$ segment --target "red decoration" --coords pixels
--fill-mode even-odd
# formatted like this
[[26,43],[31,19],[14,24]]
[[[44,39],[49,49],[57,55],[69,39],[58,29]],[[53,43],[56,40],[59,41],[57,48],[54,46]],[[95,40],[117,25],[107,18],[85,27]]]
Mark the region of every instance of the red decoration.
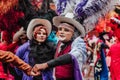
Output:
[[[113,20],[111,19],[109,23],[106,24],[111,27],[115,36],[117,37],[120,42],[120,24],[119,24]],[[120,20],[120,15],[119,15],[114,18],[116,18]]]
[[12,8],[16,5],[18,4],[18,0],[0,0],[0,15],[2,15],[6,13]]
[[96,29],[98,33],[100,33],[104,31],[106,26],[106,23],[104,19],[99,19],[98,23],[95,28]]
[[19,11],[14,11],[16,10],[12,9],[10,10],[5,14],[0,16],[0,29],[2,30],[6,30],[10,32],[15,32],[22,26],[18,25],[18,23],[19,19],[24,17],[24,13]]

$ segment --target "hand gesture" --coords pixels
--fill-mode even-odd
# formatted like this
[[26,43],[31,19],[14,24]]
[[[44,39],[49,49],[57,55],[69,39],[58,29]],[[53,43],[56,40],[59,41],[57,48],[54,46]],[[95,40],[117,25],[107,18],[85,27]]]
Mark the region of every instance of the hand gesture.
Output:
[[36,72],[31,71],[30,76],[37,76],[41,74],[41,72],[39,71],[35,73]]
[[25,73],[29,76],[36,76],[41,75],[41,72],[40,71],[36,72],[34,72],[32,71],[32,67]]
[[33,72],[36,73],[40,72],[40,71],[45,69],[48,68],[48,64],[47,63],[43,63],[41,64],[36,64],[32,69]]

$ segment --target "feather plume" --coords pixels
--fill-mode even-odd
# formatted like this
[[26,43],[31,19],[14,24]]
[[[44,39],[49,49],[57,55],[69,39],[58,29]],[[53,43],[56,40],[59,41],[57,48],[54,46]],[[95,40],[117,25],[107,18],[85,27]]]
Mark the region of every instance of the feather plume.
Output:
[[[97,24],[97,23],[100,17],[101,19],[101,17],[104,18],[107,13],[115,8],[115,6],[114,5],[119,1],[115,0],[88,0],[88,1],[85,6],[81,7],[81,9],[82,7],[81,12],[77,12],[78,11],[80,10],[78,10],[75,12],[77,13],[76,17],[80,19],[78,20],[82,20],[83,18],[83,26],[84,26],[86,30],[86,34],[87,33],[94,29],[96,24]],[[79,6],[81,4],[83,4],[81,3],[79,4],[77,5]]]
[[12,8],[16,5],[18,4],[18,0],[0,0],[0,15],[2,15],[6,13]]
[[115,3],[119,3],[119,0],[52,0],[54,1],[57,8],[57,13],[60,15],[64,15],[69,12],[73,12],[75,16],[75,19],[79,21],[85,28],[86,32],[87,33],[94,29],[100,18],[104,18],[106,14],[110,11],[115,9],[115,6],[113,6],[117,4]]
[[23,18],[24,17],[24,13],[20,11],[17,11],[13,9],[10,10],[6,13],[4,15],[0,16],[0,29],[2,30],[6,30],[10,32],[15,32],[22,26],[18,24],[19,19]]

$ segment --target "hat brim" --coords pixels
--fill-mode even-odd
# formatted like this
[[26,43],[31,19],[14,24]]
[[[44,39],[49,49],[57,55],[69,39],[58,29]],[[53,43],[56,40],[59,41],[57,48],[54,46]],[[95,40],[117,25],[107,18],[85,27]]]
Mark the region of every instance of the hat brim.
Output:
[[23,28],[23,26],[20,30],[15,33],[13,37],[13,41],[18,41],[20,36],[23,34],[25,34],[25,32]]
[[78,22],[75,20],[71,18],[69,18],[62,16],[57,16],[53,18],[53,23],[57,28],[61,23],[62,22],[66,22],[71,24],[74,25],[75,29],[76,27],[81,34],[79,35],[82,37],[86,36],[85,35],[85,30],[83,26]]
[[44,19],[40,19],[36,18],[38,19],[32,19],[28,25],[27,32],[27,36],[29,40],[30,38],[30,41],[33,37],[33,33],[32,35],[34,27],[39,24],[41,24],[45,26],[47,30],[48,35],[48,37],[51,32],[52,26],[50,22],[48,20]]

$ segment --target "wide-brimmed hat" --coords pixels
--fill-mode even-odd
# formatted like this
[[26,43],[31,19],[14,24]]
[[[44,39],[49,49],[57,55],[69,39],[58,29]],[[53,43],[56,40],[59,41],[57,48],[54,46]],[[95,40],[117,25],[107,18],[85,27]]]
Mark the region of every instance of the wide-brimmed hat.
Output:
[[13,37],[13,41],[18,41],[21,35],[25,34],[26,32],[23,28],[22,26],[20,29],[20,30],[15,33]]
[[57,27],[63,22],[65,22],[73,25],[73,27],[74,27],[81,33],[80,36],[83,37],[85,36],[85,30],[83,26],[77,21],[74,19],[73,20],[74,16],[73,13],[68,13],[64,16],[57,16],[53,18],[53,24]]
[[33,30],[35,26],[40,24],[45,26],[47,30],[48,35],[48,37],[51,32],[52,27],[51,23],[47,20],[46,19],[42,19],[36,18],[37,19],[32,19],[28,25],[27,32],[27,36],[29,40],[30,38],[30,41],[33,37]]

